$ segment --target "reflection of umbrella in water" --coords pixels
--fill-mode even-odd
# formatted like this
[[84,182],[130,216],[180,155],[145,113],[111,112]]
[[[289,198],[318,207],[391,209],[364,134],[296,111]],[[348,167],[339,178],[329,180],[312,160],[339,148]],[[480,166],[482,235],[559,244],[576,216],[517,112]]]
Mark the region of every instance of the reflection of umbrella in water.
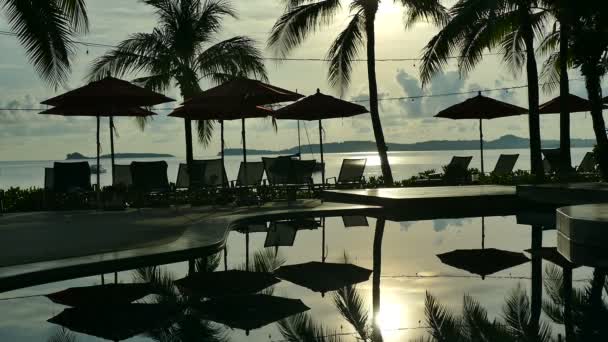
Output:
[[121,341],[154,329],[158,328],[168,322],[177,311],[161,304],[128,304],[118,306],[104,307],[67,308],[57,315],[47,321],[62,326],[72,331],[81,333],[113,341]]
[[439,112],[435,117],[454,119],[479,119],[481,167],[481,172],[484,173],[483,132],[483,120],[520,115],[528,112],[527,109],[520,107],[484,96],[479,91],[479,95],[468,99],[462,102],[447,108]]
[[230,327],[245,330],[248,336],[250,330],[254,330],[283,319],[306,311],[310,309],[301,300],[258,294],[253,295],[237,296],[226,297],[204,301],[196,305],[202,315],[206,319],[226,325]]
[[531,261],[522,253],[502,250],[491,248],[486,249],[484,245],[485,233],[485,218],[482,216],[482,249],[457,250],[437,255],[441,262],[450,266],[465,270],[471,273],[478,274],[484,279],[488,275],[519,265]]
[[342,263],[310,262],[306,263],[283,266],[275,271],[275,275],[280,278],[301,286],[305,287],[313,291],[323,293],[337,290],[346,286],[357,284],[368,280],[372,271],[355,265]]
[[58,304],[75,307],[92,306],[110,306],[122,304],[127,304],[144,297],[150,294],[154,293],[152,286],[148,283],[133,283],[131,284],[110,284],[82,287],[75,287],[46,295],[50,300]]
[[208,298],[226,296],[252,294],[263,290],[281,281],[269,272],[251,272],[239,270],[228,270],[230,271],[204,272],[195,273],[184,278],[175,281],[175,283],[182,292],[189,294],[196,294]]

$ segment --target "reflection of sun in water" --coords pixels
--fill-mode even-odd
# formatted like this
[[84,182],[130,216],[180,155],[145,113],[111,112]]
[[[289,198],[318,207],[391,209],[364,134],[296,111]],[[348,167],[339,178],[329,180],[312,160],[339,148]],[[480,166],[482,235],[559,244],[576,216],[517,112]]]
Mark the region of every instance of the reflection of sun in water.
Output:
[[400,326],[402,319],[402,308],[400,304],[390,302],[386,303],[381,303],[380,311],[376,317],[376,321],[382,332],[382,334],[387,334],[396,331]]

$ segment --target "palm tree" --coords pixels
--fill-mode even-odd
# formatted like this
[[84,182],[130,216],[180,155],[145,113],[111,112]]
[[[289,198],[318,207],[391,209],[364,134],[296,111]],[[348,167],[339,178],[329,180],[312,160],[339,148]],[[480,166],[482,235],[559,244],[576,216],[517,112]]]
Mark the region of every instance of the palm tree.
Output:
[[[378,108],[378,94],[375,65],[375,21],[380,0],[353,0],[349,1],[331,0],[284,0],[287,4],[285,12],[276,22],[273,27],[268,42],[269,47],[273,49],[276,55],[284,57],[303,42],[309,35],[322,27],[331,23],[331,19],[337,14],[344,2],[349,2],[352,15],[349,22],[330,47],[328,53],[329,65],[328,76],[329,82],[343,94],[350,82],[353,61],[357,58],[362,46],[366,47],[371,119],[385,184],[392,185],[393,178],[387,155],[387,149]],[[437,22],[442,22],[446,21],[445,8],[436,0],[398,0],[401,4],[410,10],[405,24],[410,24],[421,18],[429,18]]]
[[589,100],[592,107],[591,114],[598,150],[598,159],[602,178],[608,181],[608,139],[603,114],[601,80],[608,70],[608,5],[604,2],[594,2],[588,6],[575,6],[570,10],[572,23],[569,39],[569,47],[573,65],[578,68],[584,77]]
[[69,75],[73,59],[75,55],[75,47],[74,38],[79,34],[85,34],[88,30],[88,19],[84,0],[48,0],[42,1],[2,0],[0,6],[6,15],[10,27],[26,50],[26,55],[42,79],[55,87],[65,84]]
[[[261,53],[255,46],[255,41],[245,36],[238,36],[222,41],[214,43],[222,28],[222,21],[227,17],[236,18],[236,13],[227,0],[140,0],[155,8],[158,21],[157,27],[150,33],[137,33],[120,43],[117,47],[95,60],[90,71],[90,78],[98,79],[110,74],[121,76],[130,73],[144,73],[148,75],[135,80],[148,88],[162,92],[166,90],[175,82],[179,88],[184,99],[190,98],[201,92],[199,81],[205,79],[218,83],[225,81],[235,76],[249,76],[257,78],[266,78],[266,73]],[[198,121],[197,129],[199,141],[204,144],[208,143],[212,137],[213,126],[211,121]],[[186,152],[189,166],[193,159],[192,135],[191,120],[185,118]]]
[[519,72],[525,64],[528,84],[529,126],[530,135],[531,169],[539,181],[543,178],[539,112],[539,84],[534,42],[536,37],[542,32],[550,13],[538,9],[540,0],[501,0],[489,1],[459,0],[450,10],[451,19],[430,41],[424,49],[421,70],[422,84],[428,83],[435,74],[442,71],[453,54],[458,54],[458,66],[462,75],[467,75],[482,59],[484,51],[498,48],[502,52],[504,61],[514,73]]

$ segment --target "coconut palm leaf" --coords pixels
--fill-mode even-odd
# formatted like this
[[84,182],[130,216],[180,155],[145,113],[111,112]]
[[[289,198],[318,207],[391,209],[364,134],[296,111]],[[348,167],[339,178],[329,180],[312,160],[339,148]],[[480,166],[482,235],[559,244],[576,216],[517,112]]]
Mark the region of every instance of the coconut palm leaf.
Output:
[[489,321],[487,310],[481,306],[479,302],[469,295],[464,295],[463,318],[463,322],[462,333],[466,341],[485,341],[489,342],[494,341],[512,341],[511,337],[503,326],[494,320],[495,321]]
[[344,319],[353,326],[360,339],[364,341],[370,337],[370,332],[369,319],[367,311],[367,305],[355,286],[347,286],[334,292],[333,298],[334,304]]
[[62,327],[63,328],[58,328],[51,336],[47,338],[46,342],[76,342],[77,340],[76,336],[73,333],[66,329]]
[[221,258],[220,253],[216,253],[202,258],[195,259],[195,272],[214,272],[219,266],[221,262]]
[[335,331],[330,331],[321,325],[314,322],[308,313],[303,313],[301,314],[295,315],[278,322],[279,330],[284,339],[289,342],[338,342],[342,340]]
[[0,3],[6,15],[10,29],[16,34],[19,41],[24,48],[27,57],[40,77],[54,87],[65,85],[76,50],[73,40],[78,33],[86,33],[88,26],[88,20],[84,0],[51,0],[34,2],[18,0],[4,0]]
[[532,317],[530,307],[530,301],[524,289],[518,285],[513,291],[511,295],[507,298],[505,306],[503,308],[503,317],[506,323],[506,329],[512,337],[519,341],[539,341],[537,342],[551,341],[551,330],[550,326],[543,322],[536,323],[532,321]]
[[456,316],[450,313],[448,309],[440,304],[430,293],[426,292],[425,303],[425,315],[427,323],[430,328],[430,334],[433,340],[444,342],[452,341],[456,342],[460,341],[464,341],[461,330],[462,324],[462,320]]
[[364,24],[365,18],[361,10],[353,16],[345,29],[339,34],[337,38],[332,44],[328,52],[327,56],[330,61],[328,72],[328,78],[331,85],[340,89],[340,95],[342,96],[349,85],[351,77],[353,60],[357,58],[360,48],[364,42]]
[[255,41],[247,37],[241,36],[237,36],[212,45],[197,56],[197,67],[200,73],[211,79],[216,83],[220,83],[232,78],[236,75],[243,76],[250,76],[257,79],[263,80],[267,79],[263,57],[260,52],[255,46]]

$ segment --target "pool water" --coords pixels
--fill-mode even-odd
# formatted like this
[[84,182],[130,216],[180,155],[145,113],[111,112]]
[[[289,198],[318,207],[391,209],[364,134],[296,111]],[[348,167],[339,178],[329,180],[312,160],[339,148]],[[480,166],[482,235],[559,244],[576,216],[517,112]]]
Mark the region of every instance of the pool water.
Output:
[[[256,255],[266,250],[266,256],[284,260],[285,265],[317,261],[343,263],[346,257],[350,263],[372,270],[380,275],[379,287],[373,287],[373,276],[355,287],[363,302],[362,307],[371,325],[373,316],[384,341],[410,341],[429,334],[425,314],[425,298],[427,293],[431,294],[442,304],[457,314],[462,311],[464,294],[472,295],[488,312],[489,318],[501,320],[506,298],[519,286],[530,295],[532,284],[532,261],[483,277],[442,263],[436,255],[460,249],[493,248],[516,252],[521,252],[532,247],[532,231],[538,232],[544,247],[556,245],[556,230],[540,231],[540,227],[518,224],[515,216],[498,217],[447,219],[407,222],[384,221],[373,218],[353,218],[362,226],[346,227],[343,217],[318,218],[320,228],[297,230],[293,246],[265,247],[267,232],[247,233],[232,231],[228,237],[226,253],[220,252],[218,270],[243,268],[248,250],[251,265]],[[62,312],[66,307],[53,303],[42,295],[72,287],[101,284],[101,276],[76,279],[31,287],[0,294],[0,341],[51,341],[51,337],[63,331],[60,326],[47,322],[48,319]],[[340,312],[335,302],[335,292],[321,294],[284,280],[274,286],[273,295],[300,300],[311,309],[306,312],[315,324],[323,327],[326,335],[335,335],[343,341],[357,341],[359,336],[353,326]],[[262,328],[247,332],[204,320],[204,327],[212,327],[221,339],[227,341],[283,341],[289,338],[280,331],[278,323],[272,323]],[[157,266],[176,280],[188,274],[188,262]],[[591,278],[593,269],[583,267],[573,270],[574,286],[579,288],[587,284],[582,280]],[[72,335],[76,341],[102,341],[96,337],[64,329],[63,333]],[[118,272],[118,282],[134,282],[135,271]],[[146,334],[141,334],[126,341],[151,341],[156,339]],[[552,263],[537,258],[533,265],[541,265],[542,271]],[[552,324],[553,335],[563,334],[563,326]],[[160,298],[148,295],[143,302],[156,302]],[[106,282],[115,281],[112,273],[104,276]],[[537,283],[545,272],[534,272]],[[192,335],[203,334],[190,325]],[[542,320],[550,322],[543,313]],[[374,311],[374,299],[378,302]],[[27,298],[8,299],[23,296]]]

